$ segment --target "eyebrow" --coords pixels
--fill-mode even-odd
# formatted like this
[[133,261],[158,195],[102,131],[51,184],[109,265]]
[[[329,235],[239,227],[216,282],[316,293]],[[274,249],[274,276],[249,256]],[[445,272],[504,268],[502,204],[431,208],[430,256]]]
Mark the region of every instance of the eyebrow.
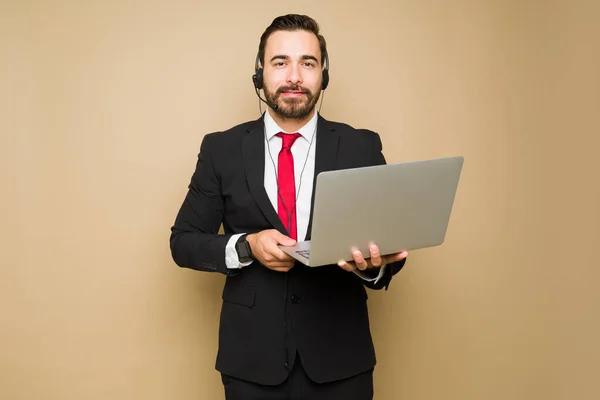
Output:
[[[280,59],[285,60],[289,60],[292,58],[286,55],[276,55],[272,57],[270,61],[272,62],[275,60]],[[299,58],[301,58],[301,60],[312,60],[318,63],[319,63],[318,59],[314,56],[310,55],[303,55]]]

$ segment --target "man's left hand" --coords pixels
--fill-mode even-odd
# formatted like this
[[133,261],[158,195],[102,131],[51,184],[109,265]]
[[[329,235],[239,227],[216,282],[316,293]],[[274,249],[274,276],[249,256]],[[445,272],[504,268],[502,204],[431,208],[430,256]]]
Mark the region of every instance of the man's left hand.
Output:
[[373,268],[378,268],[386,264],[399,261],[406,258],[408,254],[407,251],[389,255],[380,255],[378,246],[373,244],[369,247],[370,257],[365,259],[363,255],[359,250],[354,250],[352,253],[354,261],[347,262],[342,260],[337,264],[343,269],[350,272],[358,268],[358,269],[362,271]]

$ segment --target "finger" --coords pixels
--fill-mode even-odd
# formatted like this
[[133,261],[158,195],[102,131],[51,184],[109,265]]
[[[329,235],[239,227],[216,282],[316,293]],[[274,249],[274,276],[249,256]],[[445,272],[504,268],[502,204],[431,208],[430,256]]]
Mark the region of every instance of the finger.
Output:
[[264,247],[264,252],[266,257],[269,261],[273,260],[286,261],[290,261],[294,260],[293,258],[278,247],[276,243],[270,243]]
[[352,262],[349,263],[344,260],[340,260],[338,263],[338,266],[347,271],[350,272],[354,271],[356,268],[355,264]]
[[384,263],[390,263],[400,261],[406,258],[408,254],[406,251],[404,251],[402,252],[387,256],[384,257]]
[[382,259],[377,245],[371,245],[369,249],[370,251],[370,261],[372,266],[377,267],[381,266],[382,264]]
[[368,266],[368,263],[364,258],[362,254],[359,250],[356,250],[352,252],[352,253],[356,267],[360,270],[366,270]]
[[294,260],[294,258],[289,255],[278,248],[274,248],[271,253],[272,257],[276,259],[276,260],[289,262]]
[[292,246],[296,244],[296,240],[293,239],[287,236],[276,230],[273,230],[273,238],[278,243],[276,244],[280,244],[284,246]]

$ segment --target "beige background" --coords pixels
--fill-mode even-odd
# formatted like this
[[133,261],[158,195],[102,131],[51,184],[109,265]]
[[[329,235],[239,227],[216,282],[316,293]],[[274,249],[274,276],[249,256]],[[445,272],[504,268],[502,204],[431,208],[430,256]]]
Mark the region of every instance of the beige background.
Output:
[[322,108],[323,116],[380,132],[388,163],[464,154],[465,165],[446,242],[443,247],[415,252],[388,292],[371,293],[369,303],[379,363],[376,372],[376,399],[547,399],[600,399],[599,254],[600,243],[598,134],[600,130],[600,4],[596,1],[459,1],[375,0],[358,2],[204,1],[3,1],[0,6],[0,153],[1,159],[0,398],[9,400],[220,399],[223,391],[214,364],[222,276],[176,268],[168,249],[169,230],[186,191],[203,135],[259,116],[250,79],[259,36],[277,14],[305,12],[319,20],[330,47],[332,81]]

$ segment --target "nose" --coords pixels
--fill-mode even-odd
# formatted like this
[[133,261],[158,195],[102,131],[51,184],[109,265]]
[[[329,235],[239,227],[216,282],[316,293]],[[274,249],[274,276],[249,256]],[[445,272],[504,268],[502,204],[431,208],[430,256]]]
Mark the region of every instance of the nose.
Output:
[[287,82],[294,85],[302,83],[302,77],[300,69],[298,65],[292,64],[291,64],[288,70],[287,78]]

